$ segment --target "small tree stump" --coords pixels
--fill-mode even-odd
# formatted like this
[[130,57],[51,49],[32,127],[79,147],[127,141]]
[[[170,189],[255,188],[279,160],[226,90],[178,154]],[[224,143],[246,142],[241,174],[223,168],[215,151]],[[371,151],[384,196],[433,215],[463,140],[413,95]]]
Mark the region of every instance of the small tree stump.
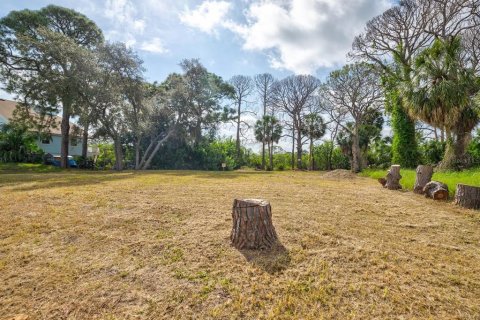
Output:
[[268,201],[257,199],[243,199],[245,200],[234,199],[232,214],[233,222],[231,237],[232,245],[238,249],[269,249],[276,243],[277,239],[276,232],[272,223],[272,218],[271,207]]
[[424,186],[423,192],[427,198],[431,198],[435,200],[447,200],[449,195],[448,187],[446,184],[436,181],[431,181]]
[[472,186],[461,184],[457,184],[457,187],[455,197],[455,203],[463,207],[471,209],[480,209],[480,187]]
[[400,174],[400,165],[392,165],[386,176],[386,182],[384,186],[386,188],[392,190],[397,190],[402,188],[399,182],[402,177]]
[[418,194],[424,194],[424,188],[426,184],[430,182],[433,175],[433,166],[419,165],[416,170],[416,178],[414,188],[414,192]]

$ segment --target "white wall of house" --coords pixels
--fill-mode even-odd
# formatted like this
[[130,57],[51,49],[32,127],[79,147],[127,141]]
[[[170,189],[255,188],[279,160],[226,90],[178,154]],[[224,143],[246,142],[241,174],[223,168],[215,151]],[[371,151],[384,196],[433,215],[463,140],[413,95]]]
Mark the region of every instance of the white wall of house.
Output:
[[[52,135],[48,143],[45,143],[48,141],[41,141],[40,138],[37,142],[37,144],[45,153],[49,153],[53,155],[61,155],[61,135]],[[70,141],[69,148],[69,155],[74,156],[80,156],[82,153],[82,138],[78,138]],[[76,145],[74,145],[75,143],[76,141]]]
[[0,125],[8,123],[8,120],[4,118],[4,117],[0,115]]

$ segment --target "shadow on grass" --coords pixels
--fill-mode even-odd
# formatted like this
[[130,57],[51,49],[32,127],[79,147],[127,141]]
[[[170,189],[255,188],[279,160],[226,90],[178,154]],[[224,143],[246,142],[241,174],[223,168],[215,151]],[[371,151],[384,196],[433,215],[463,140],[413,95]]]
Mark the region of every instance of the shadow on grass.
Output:
[[13,191],[29,191],[33,190],[57,188],[93,185],[97,185],[104,182],[117,181],[131,178],[135,174],[131,172],[127,173],[94,173],[72,172],[64,172],[59,173],[39,174],[10,174],[12,175],[4,174],[0,183],[0,187],[16,185],[20,183],[34,183],[27,185],[22,185],[12,188]]
[[274,274],[283,271],[289,267],[291,260],[289,252],[279,241],[271,249],[265,250],[239,250],[244,256],[248,262],[270,274]]

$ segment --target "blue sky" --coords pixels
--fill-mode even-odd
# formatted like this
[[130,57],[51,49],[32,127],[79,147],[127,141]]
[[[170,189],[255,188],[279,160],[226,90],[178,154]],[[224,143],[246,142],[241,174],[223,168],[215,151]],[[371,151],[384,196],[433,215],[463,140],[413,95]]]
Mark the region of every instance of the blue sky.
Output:
[[[346,55],[350,48],[354,36],[362,31],[367,21],[389,8],[394,0],[175,0],[34,0],[0,0],[0,16],[6,16],[11,10],[36,9],[52,4],[71,8],[84,14],[92,20],[102,29],[107,40],[124,42],[136,50],[145,63],[147,81],[163,81],[169,73],[180,71],[178,64],[183,58],[199,58],[208,69],[228,80],[235,74],[251,75],[268,72],[279,78],[294,74],[312,74],[322,79],[332,70],[341,66],[347,62]],[[11,98],[8,94],[0,90],[0,97]]]
[[66,0],[54,1],[1,0],[0,5],[0,15],[3,16],[12,10],[29,9],[38,9],[49,4],[54,4],[72,8],[88,16],[103,30],[106,38],[112,41],[122,41],[135,48],[144,61],[148,80],[162,81],[169,72],[179,71],[178,62],[184,58],[199,58],[208,69],[227,79],[236,74],[253,75],[257,73],[268,72],[279,78],[294,73],[310,73],[322,78],[331,70],[345,63],[345,55],[349,48],[355,34],[361,32],[366,21],[390,7],[390,0],[280,0],[276,1],[252,0],[225,1],[181,0]]

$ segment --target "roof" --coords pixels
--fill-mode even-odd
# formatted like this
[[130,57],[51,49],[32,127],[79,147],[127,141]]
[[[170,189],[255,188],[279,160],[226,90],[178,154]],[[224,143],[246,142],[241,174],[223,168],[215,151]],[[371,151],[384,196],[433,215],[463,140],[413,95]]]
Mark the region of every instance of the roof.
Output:
[[[15,110],[17,106],[17,102],[0,98],[0,116],[10,121],[13,117],[14,110]],[[62,119],[61,117],[57,116],[55,116],[55,120],[54,120],[57,125],[55,128],[51,127],[50,129],[50,133],[56,135],[61,135],[61,131],[60,126]],[[70,122],[70,125],[72,129],[77,126],[76,125],[76,124]]]

